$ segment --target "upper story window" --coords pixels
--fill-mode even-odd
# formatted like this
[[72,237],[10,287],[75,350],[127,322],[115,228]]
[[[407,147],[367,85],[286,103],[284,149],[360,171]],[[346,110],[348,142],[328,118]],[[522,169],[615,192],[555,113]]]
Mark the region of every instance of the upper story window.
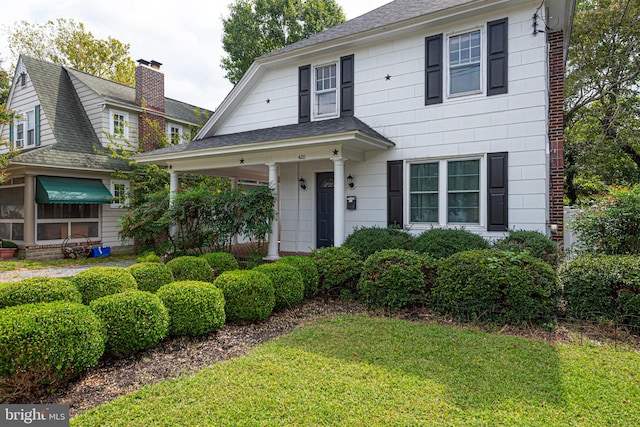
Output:
[[111,207],[118,208],[123,207],[127,207],[129,204],[128,194],[129,190],[129,182],[124,180],[112,180],[110,189],[113,197],[111,201]]
[[35,110],[24,112],[20,120],[15,122],[14,133],[15,148],[32,147],[36,145],[36,129]]
[[479,30],[449,37],[448,49],[449,57],[449,95],[455,95],[469,93],[475,93],[481,91],[481,32]]
[[314,103],[314,116],[334,116],[338,114],[337,107],[337,64],[332,64],[315,68],[315,80]]
[[120,138],[128,138],[128,113],[120,111],[114,110],[110,110],[110,134]]
[[183,143],[183,131],[182,126],[175,124],[171,123],[167,123],[167,139],[170,144],[175,145]]

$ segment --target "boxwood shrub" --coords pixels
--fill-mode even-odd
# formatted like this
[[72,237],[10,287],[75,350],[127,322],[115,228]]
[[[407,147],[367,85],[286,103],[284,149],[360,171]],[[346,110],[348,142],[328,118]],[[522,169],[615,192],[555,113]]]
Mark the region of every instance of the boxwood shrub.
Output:
[[409,233],[397,228],[382,228],[374,226],[375,227],[368,227],[356,228],[345,240],[343,246],[351,249],[360,255],[363,260],[372,254],[383,249],[403,249],[407,250],[411,248],[412,241],[412,237]]
[[225,272],[216,278],[214,284],[222,290],[225,300],[225,312],[228,321],[260,321],[266,319],[272,312],[276,303],[274,286],[269,278],[264,274],[255,270],[235,270]]
[[225,252],[211,252],[200,255],[200,257],[206,260],[212,268],[214,277],[216,277],[222,273],[226,271],[236,270],[239,269],[239,265],[235,257],[231,253]]
[[347,290],[354,291],[362,269],[363,259],[355,252],[349,248],[341,246],[342,247],[327,247],[312,251],[312,257],[315,259],[319,274],[320,282],[320,287],[325,293],[331,290]]
[[278,310],[287,308],[291,308],[299,304],[304,299],[304,285],[302,276],[296,267],[283,263],[272,263],[268,264],[262,264],[254,269],[266,275],[271,281],[274,287],[275,297],[275,303],[274,310]]
[[494,249],[513,251],[517,251],[521,252],[526,250],[533,256],[546,262],[555,267],[559,263],[561,249],[559,245],[551,240],[545,235],[537,231],[517,230],[510,231],[508,235],[494,244]]
[[410,303],[418,301],[425,301],[427,292],[423,270],[423,258],[415,252],[399,249],[385,249],[377,252],[369,256],[364,263],[361,275],[357,285],[358,295],[369,308],[383,308],[393,311],[407,307]]
[[93,300],[90,304],[91,309],[102,321],[105,327],[105,352],[116,356],[123,355],[155,346],[168,333],[169,319],[168,311],[158,296],[149,292],[133,290],[103,297]]
[[308,256],[285,256],[276,262],[279,263],[284,263],[296,267],[302,276],[304,287],[304,298],[311,298],[316,294],[319,284],[319,275],[317,266],[315,260]]
[[154,292],[162,286],[174,281],[172,270],[167,265],[153,262],[143,262],[131,265],[127,269],[136,280],[138,288],[143,291]]
[[138,256],[136,260],[139,263],[162,263],[162,258],[153,252],[149,253]]
[[222,291],[209,282],[201,281],[178,281],[163,286],[156,293],[167,308],[169,313],[169,334],[174,335],[187,335],[196,336],[219,330],[225,324],[225,303]]
[[77,303],[82,303],[82,297],[78,289],[67,280],[59,278],[37,277],[33,277],[14,282],[8,283],[0,287],[0,308],[31,303],[61,301],[65,301]]
[[5,395],[10,396],[19,389],[27,387],[34,390],[48,384],[53,388],[68,379],[96,365],[104,350],[103,324],[88,306],[64,301],[30,304],[3,308],[0,312],[0,376],[5,389]]
[[117,267],[106,267],[94,267],[79,273],[71,278],[70,282],[79,290],[82,295],[82,302],[87,305],[93,300],[104,296],[133,289],[137,289],[137,284],[135,278],[125,268]]
[[434,308],[444,313],[474,318],[485,317],[510,322],[525,321],[535,323],[542,323],[548,321],[549,317],[554,315],[558,307],[561,293],[557,283],[554,269],[548,264],[525,253],[517,253],[493,250],[475,250],[457,253],[443,260],[439,264],[436,281],[431,291],[432,301]]
[[166,264],[171,270],[176,281],[197,281],[212,282],[213,276],[213,272],[211,267],[205,259],[194,256],[181,256],[171,260]]
[[478,235],[463,229],[449,229],[433,228],[422,233],[414,239],[412,247],[416,252],[422,253],[426,253],[437,259],[443,259],[459,252],[477,249],[489,249],[489,244],[485,239]]

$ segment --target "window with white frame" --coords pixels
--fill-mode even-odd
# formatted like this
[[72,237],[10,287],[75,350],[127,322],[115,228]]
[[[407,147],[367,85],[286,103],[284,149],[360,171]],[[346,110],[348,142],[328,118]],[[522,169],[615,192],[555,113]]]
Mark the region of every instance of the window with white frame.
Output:
[[35,146],[35,110],[24,112],[19,121],[16,121],[14,129],[15,134],[14,139],[16,148],[27,147],[31,147]]
[[175,145],[182,143],[182,139],[183,133],[182,126],[172,123],[167,123],[167,139],[170,144]]
[[314,115],[317,117],[328,117],[338,115],[337,74],[337,64],[334,64],[315,67],[314,104]]
[[94,204],[37,204],[36,237],[38,241],[50,240],[57,241],[69,238],[76,239],[99,238],[100,209],[100,205]]
[[128,193],[129,191],[129,182],[122,180],[112,180],[110,185],[111,191],[113,197],[111,203],[111,207],[117,208],[121,207],[125,207],[129,205]]
[[478,30],[470,32],[451,36],[448,38],[449,78],[449,95],[456,95],[470,93],[475,93],[481,91],[481,31]]
[[110,134],[120,138],[128,138],[128,113],[120,111],[114,110],[110,110]]

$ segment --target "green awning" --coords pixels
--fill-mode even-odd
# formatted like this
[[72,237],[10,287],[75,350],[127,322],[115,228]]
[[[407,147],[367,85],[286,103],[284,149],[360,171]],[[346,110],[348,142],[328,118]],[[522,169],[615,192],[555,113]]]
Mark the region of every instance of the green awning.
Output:
[[110,192],[100,180],[94,179],[86,179],[62,177],[38,176],[36,186],[36,202],[40,204],[60,204],[64,203],[73,204],[107,204],[111,202],[112,196]]

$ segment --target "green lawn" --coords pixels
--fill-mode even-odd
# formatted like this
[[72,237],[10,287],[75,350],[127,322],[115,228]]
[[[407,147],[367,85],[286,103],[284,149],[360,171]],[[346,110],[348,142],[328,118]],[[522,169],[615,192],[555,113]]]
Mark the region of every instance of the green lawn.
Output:
[[415,426],[421,425],[464,426],[572,426],[640,426],[640,353],[592,345],[558,345],[464,329],[360,316],[321,321],[256,348],[244,357],[212,366],[196,375],[159,383],[87,412],[70,420],[73,426]]
[[22,269],[30,269],[34,270],[61,267],[69,267],[85,265],[101,264],[107,262],[130,260],[136,259],[136,255],[132,254],[119,254],[109,256],[94,258],[92,257],[84,259],[69,259],[47,260],[20,260],[16,259],[6,260],[0,260],[0,273]]

